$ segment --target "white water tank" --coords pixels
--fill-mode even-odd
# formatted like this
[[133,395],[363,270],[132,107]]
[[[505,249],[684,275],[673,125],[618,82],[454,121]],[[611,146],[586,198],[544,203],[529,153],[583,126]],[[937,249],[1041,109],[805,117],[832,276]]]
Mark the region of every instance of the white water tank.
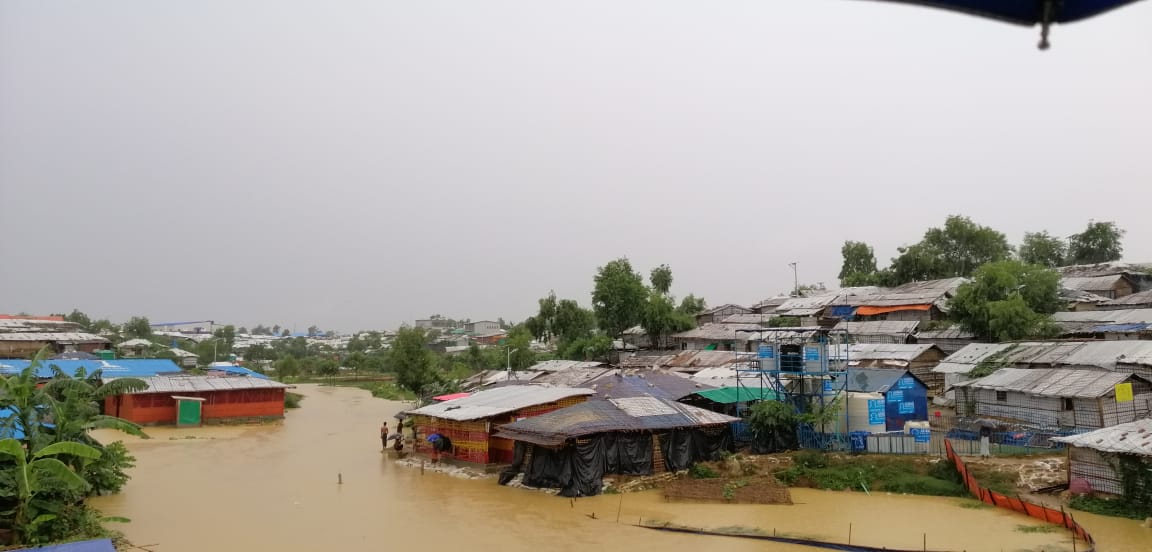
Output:
[[886,429],[884,414],[884,396],[879,393],[858,393],[854,392],[847,395],[847,404],[843,411],[846,418],[848,432],[863,431],[873,433],[884,433]]

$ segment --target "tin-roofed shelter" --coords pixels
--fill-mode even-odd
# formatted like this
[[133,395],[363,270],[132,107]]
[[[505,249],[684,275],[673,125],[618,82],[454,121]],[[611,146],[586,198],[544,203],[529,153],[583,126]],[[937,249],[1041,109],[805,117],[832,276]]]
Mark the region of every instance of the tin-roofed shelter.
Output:
[[846,332],[850,343],[874,343],[897,344],[909,343],[913,338],[920,323],[917,319],[905,321],[892,320],[860,321],[862,322],[841,320],[833,329],[837,331]]
[[1055,438],[1051,440],[1068,445],[1069,484],[1075,489],[1078,481],[1085,481],[1092,492],[1122,496],[1124,492],[1123,482],[1117,470],[1117,456],[1128,456],[1132,459],[1144,463],[1152,470],[1152,419],[1146,418],[1076,435]]
[[939,348],[931,344],[907,344],[897,343],[889,344],[867,343],[858,343],[847,346],[846,352],[843,347],[837,353],[845,354],[850,368],[878,368],[908,370],[927,386],[931,394],[943,393],[944,383],[943,375],[932,371],[947,355]]
[[511,467],[500,475],[504,484],[517,473],[524,472],[524,484],[536,487],[561,488],[561,496],[590,496],[600,494],[604,474],[648,475],[657,472],[682,470],[697,462],[717,459],[721,451],[730,450],[732,445],[729,424],[739,419],[673,401],[651,397],[629,397],[620,399],[594,400],[535,417],[500,426],[496,436],[516,441],[515,458]]
[[584,383],[579,386],[595,390],[598,398],[618,398],[644,396],[650,396],[663,399],[678,400],[697,391],[711,388],[712,386],[672,373],[658,370],[628,371],[616,370],[599,376]]
[[141,425],[176,424],[186,425],[190,424],[180,416],[187,411],[181,408],[180,402],[198,402],[202,423],[272,419],[282,418],[284,414],[284,401],[287,385],[267,379],[247,377],[190,376],[153,376],[140,378],[149,386],[145,390],[105,398],[104,409],[106,414],[119,417]]
[[955,384],[957,416],[997,419],[1008,423],[1036,429],[1082,430],[1109,427],[1143,418],[1149,414],[1152,397],[1152,383],[1142,377],[1127,373],[1096,370],[1002,368],[988,376]]
[[448,438],[452,448],[440,456],[458,461],[484,465],[512,463],[513,457],[513,442],[493,435],[496,426],[540,415],[583,402],[596,393],[592,389],[546,386],[533,384],[498,387],[476,392],[467,397],[429,405],[407,412],[413,418],[417,435],[416,452],[424,454],[433,453],[433,447],[425,438],[435,433]]

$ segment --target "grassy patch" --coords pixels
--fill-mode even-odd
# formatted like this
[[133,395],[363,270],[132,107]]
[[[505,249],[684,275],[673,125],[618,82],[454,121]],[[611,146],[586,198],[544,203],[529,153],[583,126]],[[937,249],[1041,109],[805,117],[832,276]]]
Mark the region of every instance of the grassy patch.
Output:
[[1069,506],[1074,509],[1095,514],[1108,516],[1129,518],[1134,519],[1144,519],[1144,515],[1139,508],[1118,499],[1108,499],[1086,496],[1075,496],[1069,500]]
[[1055,525],[1016,525],[1015,531],[1023,533],[1050,533],[1057,532],[1063,528]]
[[964,496],[966,491],[948,462],[928,462],[922,457],[872,456],[849,456],[805,451],[796,455],[792,466],[774,474],[783,482],[791,486],[808,487],[833,490],[864,490],[935,496]]
[[711,479],[720,477],[719,473],[708,465],[702,463],[698,463],[692,465],[689,469],[689,476],[696,479]]
[[304,397],[303,395],[297,393],[287,392],[286,391],[284,400],[285,408],[292,409],[301,407],[299,406]]
[[1002,494],[1006,496],[1016,496],[1019,492],[1016,485],[1018,477],[1016,473],[1007,471],[999,471],[989,466],[977,465],[969,464],[968,467],[971,473],[980,484],[983,487],[991,491]]

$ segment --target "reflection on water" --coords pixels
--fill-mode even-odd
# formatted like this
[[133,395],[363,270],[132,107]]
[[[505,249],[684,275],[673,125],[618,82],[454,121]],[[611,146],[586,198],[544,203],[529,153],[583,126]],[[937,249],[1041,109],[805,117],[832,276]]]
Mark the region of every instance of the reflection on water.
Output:
[[[124,493],[94,500],[106,514],[133,519],[123,530],[138,545],[158,544],[157,552],[201,552],[205,550],[379,550],[387,546],[477,547],[523,550],[797,551],[814,549],[745,539],[664,533],[628,526],[644,519],[708,528],[739,526],[846,542],[850,523],[853,543],[920,550],[926,535],[928,549],[966,551],[1072,550],[1066,533],[1022,533],[1016,526],[1039,524],[1026,517],[998,510],[961,508],[955,499],[794,490],[795,506],[667,503],[658,492],[570,500],[530,491],[500,487],[492,480],[470,481],[399,466],[379,451],[378,427],[402,406],[355,389],[300,386],[306,397],[302,409],[291,411],[284,425],[184,429],[151,428],[152,441],[123,437],[138,460]],[[1082,515],[1082,521],[1099,539],[1101,552],[1147,552],[1152,534],[1134,522]],[[104,432],[99,436],[107,441],[122,437]]]

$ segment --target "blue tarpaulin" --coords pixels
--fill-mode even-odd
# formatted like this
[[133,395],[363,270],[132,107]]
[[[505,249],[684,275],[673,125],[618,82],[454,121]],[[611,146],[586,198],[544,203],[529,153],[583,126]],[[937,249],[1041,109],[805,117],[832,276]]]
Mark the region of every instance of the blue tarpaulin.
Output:
[[1110,324],[1094,326],[1088,330],[1088,333],[1121,333],[1138,332],[1148,330],[1152,325],[1147,323],[1131,323],[1127,324]]
[[116,552],[113,544],[110,539],[99,539],[95,540],[80,541],[40,547],[15,550],[11,552]]
[[830,310],[830,316],[833,317],[845,318],[850,317],[855,313],[855,307],[849,306],[832,306]]

